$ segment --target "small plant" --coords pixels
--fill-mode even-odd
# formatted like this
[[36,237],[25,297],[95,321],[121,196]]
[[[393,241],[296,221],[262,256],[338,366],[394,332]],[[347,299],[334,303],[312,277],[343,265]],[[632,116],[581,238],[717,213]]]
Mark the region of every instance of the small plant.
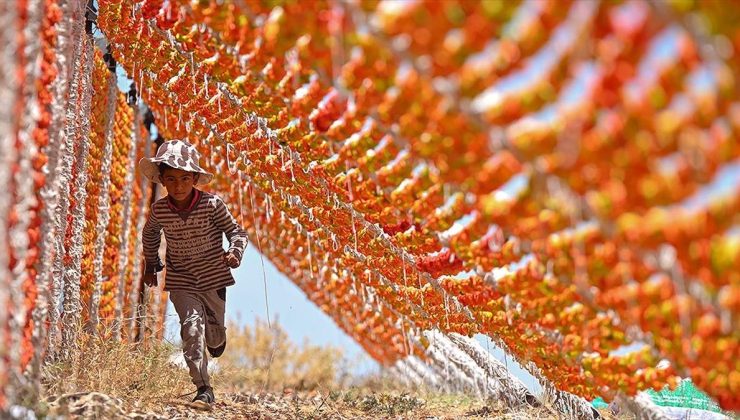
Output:
[[170,343],[153,340],[142,343],[123,342],[111,339],[105,334],[97,335],[83,332],[79,334],[77,343],[78,349],[69,360],[48,363],[44,366],[42,376],[43,393],[45,397],[56,396],[64,394],[93,391],[135,402],[140,407],[158,407],[167,401],[189,391],[192,386],[186,371],[175,367],[169,361],[171,354],[179,350]]
[[405,393],[399,395],[385,394],[374,394],[374,393],[364,397],[360,402],[360,409],[369,414],[395,416],[393,415],[405,414],[408,412],[424,406],[425,401]]
[[265,391],[282,391],[287,389],[298,391],[322,389],[330,389],[343,386],[349,381],[349,364],[340,348],[313,345],[307,339],[298,345],[292,341],[276,319],[269,328],[265,321],[257,318],[254,326],[238,326],[231,323],[228,328],[228,345],[226,353],[219,360],[222,372],[213,376],[221,383],[235,388],[258,389]]

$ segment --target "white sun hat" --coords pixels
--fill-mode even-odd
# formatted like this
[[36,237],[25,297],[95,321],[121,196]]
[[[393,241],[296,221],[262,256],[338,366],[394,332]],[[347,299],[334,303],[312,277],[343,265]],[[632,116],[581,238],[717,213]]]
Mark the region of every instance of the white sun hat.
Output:
[[200,155],[193,145],[183,140],[171,140],[163,143],[159,148],[155,157],[151,158],[142,158],[139,162],[139,170],[152,182],[157,183],[161,183],[159,168],[159,163],[164,163],[170,167],[199,174],[197,185],[204,185],[209,183],[214,176],[200,167],[199,163]]

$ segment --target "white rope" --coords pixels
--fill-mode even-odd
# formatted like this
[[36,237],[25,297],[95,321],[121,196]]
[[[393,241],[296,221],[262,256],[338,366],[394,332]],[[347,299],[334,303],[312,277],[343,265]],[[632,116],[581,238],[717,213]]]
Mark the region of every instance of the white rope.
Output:
[[438,386],[437,388],[439,391],[447,393],[458,392],[458,385],[454,381],[450,381],[450,374],[447,363],[438,363],[437,361],[433,361],[427,360],[425,364],[430,372],[438,379]]
[[17,216],[17,221],[9,228],[10,249],[16,261],[12,268],[12,280],[10,284],[11,296],[9,325],[10,339],[6,342],[15,351],[10,352],[8,360],[11,385],[14,389],[16,395],[8,395],[9,401],[13,401],[26,385],[26,379],[22,374],[21,363],[23,332],[27,322],[27,316],[23,286],[29,279],[27,263],[28,252],[31,245],[28,232],[32,210],[38,205],[34,189],[32,160],[37,154],[36,145],[32,137],[33,131],[40,116],[40,112],[35,84],[40,75],[40,40],[39,33],[43,16],[43,2],[38,0],[28,2],[26,26],[22,29],[25,40],[23,51],[15,51],[23,54],[25,61],[24,75],[25,81],[21,88],[21,99],[23,108],[20,112],[19,130],[16,137],[18,146],[15,163],[18,168],[10,184],[15,186],[15,202],[12,210]]
[[[0,2],[0,43],[5,46],[0,50],[0,150],[4,151],[0,155],[0,185],[9,185],[11,178],[11,168],[16,159],[14,120],[14,110],[18,99],[16,95],[18,83],[16,77],[16,32],[18,21],[16,6],[16,2]],[[10,300],[12,292],[11,285],[13,278],[9,266],[10,243],[6,242],[9,214],[13,199],[8,188],[0,188],[0,308],[0,328],[0,343],[9,343],[8,331],[5,327],[8,320]],[[6,376],[9,372],[8,358],[12,348],[3,344],[0,348],[0,396],[4,396],[13,402],[13,392],[10,388]],[[4,409],[0,405],[0,412]]]
[[80,111],[76,118],[77,123],[81,122],[75,160],[75,202],[72,211],[72,230],[73,234],[70,248],[68,252],[72,262],[69,267],[65,267],[64,282],[64,314],[62,334],[62,355],[65,360],[76,354],[77,337],[81,313],[80,290],[81,266],[83,251],[83,237],[86,208],[85,204],[87,195],[87,159],[89,147],[90,114],[92,93],[91,78],[93,66],[94,52],[93,40],[91,36],[83,35],[82,65],[79,69],[82,73],[81,86]]
[[414,366],[409,363],[409,360],[405,359],[401,359],[396,362],[393,367],[394,368],[392,372],[403,382],[410,386],[418,388],[425,384],[423,377],[417,372]]
[[78,113],[77,104],[82,75],[79,70],[81,64],[85,9],[82,1],[78,0],[70,2],[71,27],[69,41],[70,45],[65,52],[71,50],[73,59],[63,69],[69,73],[69,85],[64,87],[69,91],[66,97],[66,107],[62,125],[64,130],[62,134],[64,141],[60,143],[59,155],[61,159],[58,170],[58,205],[54,214],[54,222],[56,233],[54,244],[54,258],[52,272],[51,299],[49,303],[49,334],[47,346],[47,358],[57,358],[61,327],[60,322],[63,297],[64,258],[66,251],[64,247],[64,239],[66,234],[70,200],[69,200],[72,175],[74,140],[78,136],[79,125],[74,122]]
[[451,350],[442,339],[442,334],[436,334],[432,331],[425,331],[421,334],[433,343],[427,348],[427,355],[430,356],[430,362],[439,366],[444,366],[446,374],[446,381],[453,386],[454,391],[471,392],[477,393],[477,389],[474,379],[469,376],[459,365],[451,360],[453,357]]
[[415,385],[409,379],[401,370],[398,365],[400,361],[395,364],[380,371],[387,374],[400,383],[401,385],[410,387]]
[[[486,390],[485,395],[490,398],[504,399],[509,407],[514,407],[524,404],[535,404],[535,397],[528,390],[522,381],[512,375],[504,365],[493,357],[488,351],[482,348],[478,342],[471,338],[456,333],[452,333],[447,336],[459,349],[467,354],[474,362],[478,366],[484,371],[483,383],[478,384]],[[486,379],[492,379],[493,383],[488,382]]]
[[44,205],[41,211],[41,240],[39,246],[39,266],[36,281],[38,293],[32,317],[34,325],[32,340],[33,338],[34,355],[29,366],[29,378],[36,394],[40,386],[40,367],[48,344],[46,340],[48,335],[47,324],[52,297],[51,289],[53,284],[52,275],[55,248],[57,237],[65,233],[58,228],[56,216],[59,199],[59,180],[62,168],[60,159],[63,155],[64,145],[64,130],[66,115],[66,102],[71,75],[70,69],[71,61],[67,57],[71,55],[73,43],[71,36],[73,23],[71,13],[74,6],[68,2],[60,4],[62,19],[55,25],[56,41],[54,48],[54,57],[57,74],[50,88],[52,99],[50,106],[51,122],[48,130],[49,142],[43,153],[47,156],[48,160],[44,170],[46,177],[45,183],[40,192]]
[[423,379],[425,384],[431,388],[439,388],[442,384],[441,376],[432,368],[427,364],[422,361],[416,356],[410,356],[404,359],[419,375]]

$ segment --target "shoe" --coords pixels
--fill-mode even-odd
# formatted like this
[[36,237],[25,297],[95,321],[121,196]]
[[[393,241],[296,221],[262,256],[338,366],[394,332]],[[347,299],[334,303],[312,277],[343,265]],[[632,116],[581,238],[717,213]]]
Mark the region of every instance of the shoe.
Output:
[[220,357],[224,352],[226,345],[226,341],[223,341],[225,342],[221,345],[217,347],[208,347],[207,345],[207,349],[212,358],[216,358]]
[[192,406],[197,407],[195,408],[211,409],[212,405],[215,401],[215,396],[214,396],[212,387],[208,386],[202,386],[198,387],[196,395],[192,402]]

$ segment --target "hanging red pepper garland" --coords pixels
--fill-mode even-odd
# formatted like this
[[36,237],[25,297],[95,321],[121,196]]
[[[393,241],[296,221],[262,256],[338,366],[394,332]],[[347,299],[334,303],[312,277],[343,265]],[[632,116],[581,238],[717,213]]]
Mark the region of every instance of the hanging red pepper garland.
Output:
[[[595,392],[608,397],[618,390],[630,392],[670,380],[672,370],[655,370],[656,353],[650,350],[620,358],[599,356],[578,360],[585,351],[604,351],[627,342],[617,321],[640,324],[655,337],[670,337],[655,342],[658,353],[669,358],[682,373],[688,369],[698,385],[717,397],[723,407],[734,408],[732,368],[722,356],[732,355],[739,339],[711,321],[717,313],[728,310],[735,324],[737,286],[728,271],[719,271],[729,283],[720,283],[723,306],[700,304],[691,295],[670,293],[671,308],[659,317],[670,323],[655,323],[643,317],[657,309],[662,297],[653,294],[653,284],[662,269],[634,256],[667,240],[676,250],[681,264],[691,274],[686,244],[699,243],[707,234],[724,232],[733,223],[726,215],[737,213],[739,193],[711,199],[723,204],[706,206],[704,213],[679,211],[678,223],[664,224],[675,210],[658,207],[643,215],[644,210],[661,202],[659,196],[626,196],[615,187],[615,173],[583,178],[595,181],[596,193],[584,197],[596,214],[596,234],[590,243],[576,236],[561,237],[574,218],[574,208],[547,199],[569,194],[568,184],[542,194],[538,188],[543,162],[547,171],[567,167],[557,154],[548,155],[547,141],[534,146],[537,137],[517,130],[509,172],[497,172],[495,160],[483,174],[499,187],[517,173],[525,177],[524,190],[511,198],[482,189],[472,205],[464,200],[447,203],[444,188],[463,191],[476,189],[459,183],[471,178],[468,171],[489,162],[486,153],[459,153],[469,146],[483,143],[473,135],[466,143],[446,143],[449,134],[438,127],[460,127],[442,113],[411,114],[399,120],[401,131],[390,130],[391,141],[381,142],[386,125],[402,113],[391,111],[400,98],[410,102],[399,109],[439,109],[441,102],[424,104],[413,98],[435,98],[435,91],[424,77],[409,73],[400,86],[416,87],[390,94],[378,89],[379,83],[397,71],[386,64],[394,61],[373,38],[362,38],[361,52],[346,65],[344,79],[354,101],[346,105],[301,63],[313,47],[291,36],[285,21],[300,15],[305,22],[313,14],[299,7],[271,11],[263,27],[236,26],[238,33],[222,39],[261,38],[265,43],[255,43],[249,76],[235,56],[206,29],[193,32],[189,13],[169,4],[155,13],[161,28],[172,28],[185,52],[192,49],[196,56],[189,60],[124,4],[110,2],[102,8],[101,24],[121,55],[119,59],[130,68],[164,128],[170,135],[204,139],[212,128],[250,160],[239,165],[273,197],[281,190],[301,199],[317,222],[327,223],[338,239],[340,252],[354,249],[373,260],[363,261],[403,288],[406,299],[439,274],[455,274],[460,268],[493,267],[515,262],[530,250],[535,254],[527,270],[508,270],[524,277],[508,286],[496,279],[497,290],[473,297],[482,290],[474,282],[456,295],[468,302],[477,323],[463,333],[482,331],[499,335],[519,358],[534,361],[559,387],[589,397]],[[596,316],[593,323],[583,322],[607,306],[606,294],[631,284],[598,268],[600,260],[615,259],[619,268],[643,290],[635,301],[617,307],[615,319]],[[346,169],[365,162],[364,151],[379,144],[402,146],[377,166],[378,183],[366,173]],[[654,177],[634,148],[614,143],[607,150],[615,156],[627,152],[624,170],[635,168],[633,180]],[[694,331],[707,353],[721,344],[730,350],[713,358],[688,359],[677,344]],[[377,137],[347,136],[360,128],[358,116],[376,108],[388,110]],[[421,222],[425,202],[434,203],[434,229],[426,231],[389,208],[416,208]],[[614,126],[613,119],[586,122],[587,140],[607,145]],[[425,150],[470,157],[452,168],[435,159],[432,169],[419,171],[418,163],[427,157]],[[456,318],[462,313],[448,313],[446,299],[433,292],[417,302],[440,318]],[[688,311],[694,311],[703,324],[680,325],[686,332],[673,336],[659,333]],[[502,111],[485,114],[492,121],[516,123],[523,111],[507,102]],[[721,135],[717,139],[727,153],[714,166],[718,169],[737,158],[738,148]],[[601,285],[594,295],[573,310],[564,312],[574,301],[581,300],[583,281]],[[252,112],[270,117],[269,127],[279,127],[280,145],[272,139],[268,124],[243,118]],[[697,60],[683,37],[684,47],[676,62],[689,67]],[[382,223],[394,236],[390,243],[368,226],[367,221]],[[470,223],[446,235],[436,237],[464,215],[472,214]],[[124,20],[118,28],[106,26],[105,7]],[[624,108],[613,113],[639,121],[636,109],[627,101]],[[506,300],[473,303],[493,297],[495,291],[523,304],[510,307]],[[546,160],[521,165],[519,157],[534,153]],[[603,213],[602,198],[610,199],[617,213]],[[536,51],[536,41],[519,40],[523,51]],[[235,92],[246,112],[235,107],[226,89]],[[555,12],[552,23],[571,22],[565,13]],[[391,300],[398,300],[398,291],[377,287]],[[690,196],[692,186],[670,195],[674,199]],[[504,228],[503,240],[498,237],[489,228],[493,223]],[[669,78],[658,80],[664,89],[676,90]],[[608,341],[583,342],[583,337],[613,337]],[[563,335],[553,341],[547,331],[554,328]],[[144,2],[152,14],[162,3]],[[274,200],[282,211],[295,204]],[[410,307],[396,301],[399,310],[411,315]],[[638,55],[631,51],[623,56],[627,64]],[[415,255],[417,264],[405,263],[405,255]],[[584,185],[569,177],[575,192]],[[610,227],[610,236],[602,236],[601,226]],[[351,200],[359,215],[343,205]],[[418,313],[413,322],[429,325]],[[450,241],[446,251],[435,241]],[[139,42],[134,44],[125,40],[135,34]],[[551,347],[567,349],[561,357]],[[209,26],[222,28],[212,16]],[[606,74],[604,81],[614,82],[615,75]],[[556,69],[554,79],[562,79],[562,70]],[[317,44],[317,56],[327,53]],[[717,380],[709,383],[708,369]],[[541,305],[528,305],[541,297]],[[368,63],[387,63],[377,68]],[[694,224],[697,214],[703,224]]]
[[107,234],[107,227],[110,222],[110,168],[113,146],[113,129],[117,98],[117,90],[115,76],[104,61],[102,52],[96,51],[92,78],[94,91],[91,107],[91,123],[88,165],[93,166],[100,165],[100,170],[91,171],[87,188],[85,238],[85,249],[82,264],[81,295],[85,317],[94,329],[98,327],[100,298],[104,265],[103,256]]
[[112,130],[112,151],[110,181],[110,197],[111,201],[110,220],[107,226],[107,234],[103,259],[103,277],[107,279],[103,284],[100,305],[100,318],[112,322],[116,314],[116,302],[120,293],[125,293],[124,289],[120,291],[118,264],[120,257],[120,247],[123,240],[123,236],[129,233],[122,231],[123,221],[123,203],[126,179],[130,164],[131,136],[133,117],[133,110],[127,105],[125,96],[119,93],[116,97],[116,114],[113,119]]

